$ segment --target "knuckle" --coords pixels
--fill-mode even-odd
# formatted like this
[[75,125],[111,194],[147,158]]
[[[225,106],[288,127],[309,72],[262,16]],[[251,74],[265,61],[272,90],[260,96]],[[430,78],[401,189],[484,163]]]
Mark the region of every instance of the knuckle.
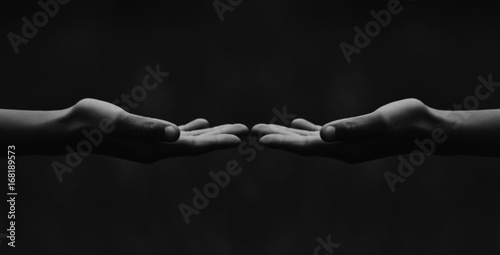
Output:
[[158,123],[152,122],[146,122],[142,124],[141,129],[141,135],[144,139],[149,140],[159,140],[163,138],[163,131],[161,127]]
[[350,121],[345,123],[345,130],[348,135],[352,136],[356,136],[359,132],[359,125],[355,122]]
[[350,121],[346,121],[339,125],[337,128],[338,137],[343,140],[348,139],[354,139],[358,137],[360,132],[359,131],[360,127],[359,126],[356,122]]

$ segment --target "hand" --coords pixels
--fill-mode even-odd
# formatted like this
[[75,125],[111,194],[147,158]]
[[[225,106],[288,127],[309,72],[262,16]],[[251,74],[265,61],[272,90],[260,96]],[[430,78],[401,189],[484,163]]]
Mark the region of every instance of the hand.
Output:
[[[150,118],[128,113],[116,105],[93,99],[83,99],[71,108],[69,116],[65,118],[66,125],[72,127],[70,132],[75,143],[89,138],[81,134],[83,130],[96,133],[99,128],[103,135],[102,144],[97,145],[94,152],[100,154],[146,163],[154,162],[165,158],[183,156],[193,156],[215,150],[236,146],[241,142],[239,137],[248,134],[248,128],[241,124],[228,124],[210,128],[208,122],[204,119],[197,119],[178,127],[170,122],[158,119]],[[109,127],[113,127],[111,132],[103,132],[107,129],[101,128],[103,122]],[[100,137],[95,135],[96,140]]]
[[415,146],[413,142],[416,138],[428,136],[434,126],[442,124],[432,109],[415,99],[406,99],[384,105],[375,111],[365,115],[333,121],[322,126],[316,125],[304,119],[296,119],[291,124],[291,128],[277,125],[259,124],[252,128],[252,133],[259,133],[259,142],[268,147],[285,150],[307,156],[321,156],[339,159],[349,163],[356,163],[408,152]]

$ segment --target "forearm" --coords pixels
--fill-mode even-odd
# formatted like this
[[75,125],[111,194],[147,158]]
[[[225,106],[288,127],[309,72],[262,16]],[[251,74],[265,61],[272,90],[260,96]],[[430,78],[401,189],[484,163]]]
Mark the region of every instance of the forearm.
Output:
[[15,145],[20,148],[20,152],[25,152],[25,154],[37,153],[38,154],[56,154],[65,149],[63,145],[71,136],[71,126],[69,121],[71,108],[51,111],[4,110],[0,110],[0,139],[3,144],[10,144]]
[[433,113],[437,116],[441,123],[439,126],[445,131],[446,140],[437,146],[437,153],[444,155],[468,155],[489,156],[500,157],[500,109],[494,109],[492,110],[462,111],[449,111],[433,110]]

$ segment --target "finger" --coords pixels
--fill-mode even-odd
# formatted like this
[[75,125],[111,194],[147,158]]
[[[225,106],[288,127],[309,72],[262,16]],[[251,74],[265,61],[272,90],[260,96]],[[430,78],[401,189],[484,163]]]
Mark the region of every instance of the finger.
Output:
[[232,134],[241,137],[247,135],[248,135],[249,132],[248,127],[242,124],[233,124],[229,125],[225,125],[214,127],[209,131],[202,134],[200,135],[205,136],[209,135],[226,134]]
[[281,130],[286,132],[290,132],[294,134],[301,135],[306,135],[304,136],[312,135],[316,133],[320,134],[319,133],[319,132],[299,129],[287,127],[274,124],[269,124],[268,126],[272,129],[277,131]]
[[[194,130],[186,131],[182,131],[182,134],[187,135],[194,136],[201,135],[205,133],[209,132],[215,129],[217,127],[207,127],[209,128],[205,128]],[[224,124],[226,125],[216,126],[219,127],[228,126],[231,124]]]
[[291,135],[299,135],[289,130],[291,129],[281,126],[277,125],[265,124],[256,124],[252,129],[252,133],[256,133],[258,137],[263,137],[261,136],[272,134]]
[[320,132],[316,131],[309,131],[300,129],[290,128],[278,125],[272,124],[256,124],[252,130],[254,133],[258,133],[259,137],[263,135],[272,134],[294,135],[300,135],[305,136],[317,134]]
[[202,129],[209,128],[209,123],[206,119],[198,118],[184,125],[179,126],[179,129],[182,131],[189,131]]
[[[215,133],[224,133],[217,130],[224,130],[228,129],[229,130],[233,129],[233,126],[236,125],[242,125],[240,124],[225,124],[219,126],[202,129],[190,131],[187,131],[183,132],[183,135],[187,135],[194,136],[202,135],[208,133],[214,134]],[[239,127],[236,128],[239,129],[244,129],[248,130],[249,129],[245,127],[247,126],[243,126],[243,128]]]
[[320,127],[322,126],[316,125],[304,119],[300,118],[299,118],[292,121],[291,125],[293,128],[306,130],[313,131],[318,131],[322,128]]
[[263,136],[263,137],[258,141],[267,147],[278,149],[285,150],[304,155],[314,155],[317,151],[324,150],[327,148],[322,148],[326,143],[318,136],[293,136],[278,134],[271,134]]
[[365,115],[344,119],[333,121],[324,125],[320,130],[320,134],[322,139],[327,142],[340,141],[352,141],[366,139],[372,139],[379,138],[383,135],[385,130],[385,126],[383,121],[382,116],[377,113],[371,113]]
[[141,116],[133,114],[128,113],[125,117],[120,119],[116,121],[116,131],[113,132],[113,135],[120,136],[118,137],[150,141],[163,141],[172,142],[177,140],[180,135],[180,131],[178,127],[174,124],[170,122],[163,120]]
[[179,146],[186,154],[191,155],[197,155],[211,151],[221,149],[229,148],[237,146],[241,141],[237,136],[229,134],[217,134],[219,135],[196,136],[188,136],[182,137],[173,145]]

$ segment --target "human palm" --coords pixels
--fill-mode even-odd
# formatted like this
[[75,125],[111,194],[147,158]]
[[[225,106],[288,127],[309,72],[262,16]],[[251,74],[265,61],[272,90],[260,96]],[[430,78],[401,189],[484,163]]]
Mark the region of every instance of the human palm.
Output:
[[80,137],[81,129],[89,130],[99,128],[104,119],[108,125],[113,127],[112,131],[105,135],[103,143],[96,148],[96,153],[146,163],[154,162],[165,158],[183,156],[193,156],[211,151],[236,146],[241,142],[239,137],[248,134],[248,128],[241,124],[229,124],[213,127],[209,127],[208,121],[204,119],[196,119],[184,125],[178,126],[168,121],[131,114],[117,106],[106,102],[94,99],[83,99],[73,106],[67,121],[68,125],[73,126],[72,130],[79,130],[72,135]]
[[261,143],[271,148],[286,150],[306,156],[321,156],[335,158],[351,163],[356,163],[407,152],[413,148],[413,140],[428,134],[434,125],[439,125],[438,120],[432,113],[432,109],[416,99],[405,99],[384,105],[371,113],[359,116],[332,121],[322,126],[314,124],[304,119],[295,119],[291,124],[291,128],[272,124],[259,124],[252,127],[252,132],[259,134]]

